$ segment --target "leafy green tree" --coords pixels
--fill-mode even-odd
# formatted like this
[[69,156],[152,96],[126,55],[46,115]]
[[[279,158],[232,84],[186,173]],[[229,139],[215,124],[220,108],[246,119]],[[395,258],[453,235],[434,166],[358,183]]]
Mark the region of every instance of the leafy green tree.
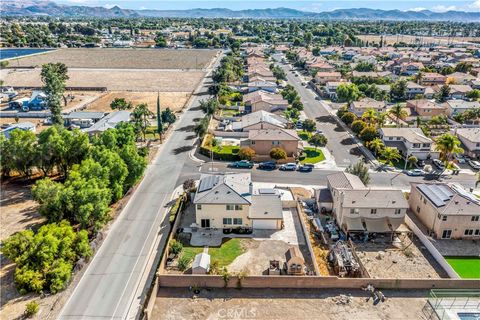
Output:
[[37,140],[35,135],[32,131],[16,129],[10,132],[10,138],[5,143],[5,155],[2,154],[2,158],[8,159],[8,165],[11,170],[15,170],[25,176],[29,178],[38,162],[37,155]]
[[317,133],[310,137],[310,139],[308,141],[309,144],[314,146],[316,151],[317,147],[325,147],[328,142],[327,138],[324,135]]
[[407,86],[407,81],[403,79],[400,79],[391,85],[390,90],[390,95],[393,99],[398,100],[403,100],[406,98]]
[[407,162],[409,166],[409,167],[413,168],[415,164],[416,164],[418,160],[415,156],[412,155],[408,157]]
[[71,277],[73,269],[73,265],[79,258],[88,258],[92,253],[89,246],[87,232],[83,231],[75,232],[71,225],[65,220],[59,223],[55,223],[44,225],[35,234],[32,230],[27,230],[16,233],[5,240],[2,244],[2,253],[16,264],[15,277],[15,283],[20,293],[49,291],[55,293],[65,288]]
[[110,106],[112,110],[128,110],[132,108],[133,106],[131,102],[126,101],[126,99],[124,98],[116,98],[111,102]]
[[352,101],[356,101],[361,97],[361,93],[358,88],[354,83],[350,84],[342,83],[337,87],[336,91],[337,97],[339,102],[344,102],[351,103]]
[[41,79],[44,85],[43,91],[44,91],[47,97],[47,106],[49,107],[53,124],[63,125],[63,121],[61,113],[62,106],[61,102],[65,90],[66,82],[69,79],[68,74],[68,70],[65,64],[61,63],[48,63],[43,65],[42,66],[41,75]]
[[357,134],[358,134],[368,125],[362,120],[355,120],[354,122],[353,120],[351,127],[353,132]]
[[302,128],[303,130],[308,132],[312,132],[316,130],[316,123],[315,121],[310,119],[306,119],[302,124]]
[[212,99],[202,100],[200,102],[200,107],[204,113],[205,113],[208,115],[212,115],[217,111],[219,107],[219,103],[218,102],[215,98],[210,98]]
[[155,38],[155,43],[156,47],[163,48],[167,47],[167,42],[165,38],[162,34],[157,34],[157,36]]
[[387,111],[395,117],[395,121],[398,127],[400,123],[400,120],[402,120],[406,118],[407,117],[407,113],[405,109],[399,104],[396,104],[391,108]]
[[397,148],[389,147],[385,147],[382,151],[382,156],[383,158],[388,164],[393,165],[393,162],[397,162],[401,159],[401,155],[398,149]]
[[74,164],[80,163],[88,154],[90,147],[89,139],[88,134],[84,133],[77,129],[71,131],[64,129],[60,131],[61,138],[61,142],[55,145],[56,147],[55,151],[59,157],[60,163],[60,170],[64,176],[68,176],[68,172]]
[[367,143],[367,147],[373,151],[376,157],[385,147],[384,143],[383,142],[380,138],[377,137]]
[[374,124],[377,120],[377,113],[373,108],[369,108],[363,113],[361,118],[367,123],[370,125]]
[[271,158],[278,161],[278,160],[282,160],[287,158],[287,154],[284,149],[277,147],[273,148],[272,148],[269,154]]
[[139,154],[137,148],[134,144],[126,144],[120,149],[119,154],[122,159],[126,165],[128,169],[128,174],[124,182],[124,189],[125,191],[134,185],[142,176],[147,166],[147,161],[146,157]]
[[377,131],[375,127],[373,126],[366,126],[360,133],[360,137],[363,141],[367,142],[371,141],[377,137]]
[[38,136],[38,156],[39,166],[45,176],[48,176],[50,172],[52,172],[54,168],[59,167],[61,162],[61,155],[60,151],[63,146],[63,139],[59,132],[60,131],[64,130],[64,128],[59,126],[53,126],[41,132]]
[[478,89],[473,89],[473,90],[467,93],[466,96],[468,98],[474,100],[479,100],[480,98],[480,90]]
[[446,84],[444,84],[440,89],[437,95],[437,100],[440,102],[444,102],[449,98],[451,89],[450,90],[450,86]]
[[461,143],[459,139],[454,135],[450,133],[445,133],[436,139],[436,151],[440,151],[440,155],[442,159],[446,162],[451,162],[453,155],[459,154],[465,152],[461,147]]
[[172,112],[170,108],[166,108],[161,114],[163,124],[164,123],[173,124],[176,120],[175,114]]
[[26,318],[30,318],[37,314],[39,310],[39,305],[36,301],[32,301],[26,304],[26,308],[24,313]]
[[108,172],[109,188],[112,194],[112,202],[116,202],[123,196],[124,192],[124,187],[125,181],[128,175],[128,167],[118,153],[114,151],[105,148],[97,147],[92,150],[92,158],[102,166]]
[[369,169],[367,165],[361,161],[360,161],[353,165],[350,165],[346,170],[346,172],[355,175],[359,177],[362,182],[366,185],[370,182],[370,178]]
[[32,194],[34,199],[40,204],[39,208],[39,212],[42,216],[46,217],[49,222],[57,222],[67,218],[71,220],[72,216],[64,216],[69,214],[66,207],[66,202],[68,197],[64,185],[60,183],[52,181],[50,178],[45,178],[41,180],[38,180],[32,188]]
[[368,62],[362,61],[357,64],[354,69],[357,71],[364,72],[368,72],[373,71],[375,70],[375,66],[372,64]]
[[203,138],[207,132],[208,130],[209,118],[210,117],[206,116],[203,118],[195,125],[194,130],[194,131],[198,137]]
[[357,118],[357,117],[354,113],[350,112],[348,112],[342,115],[341,119],[345,124],[349,125],[354,122]]
[[463,62],[459,62],[455,67],[455,70],[456,72],[469,73],[473,66],[470,62],[461,61]]
[[302,111],[304,108],[304,106],[300,99],[300,97],[296,97],[294,101],[293,101],[291,105],[292,105],[292,108],[297,109],[295,110]]

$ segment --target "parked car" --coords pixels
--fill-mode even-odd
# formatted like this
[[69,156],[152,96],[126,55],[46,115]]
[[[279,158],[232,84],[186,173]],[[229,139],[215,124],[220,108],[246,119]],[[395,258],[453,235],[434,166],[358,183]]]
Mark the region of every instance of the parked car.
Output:
[[425,175],[425,171],[420,169],[414,169],[406,171],[406,174],[409,176],[423,176]]
[[298,129],[302,129],[303,127],[303,122],[300,120],[298,120],[296,124],[296,128]]
[[473,169],[480,170],[480,161],[474,160],[469,160],[468,163]]
[[441,170],[445,170],[445,166],[443,162],[441,160],[437,159],[433,159],[433,163],[437,168]]
[[288,163],[281,165],[279,169],[283,171],[296,171],[297,169],[297,164],[295,163]]
[[313,164],[304,164],[299,166],[298,171],[303,172],[311,172],[313,170],[314,166]]
[[273,170],[277,168],[277,167],[276,163],[272,161],[267,161],[269,162],[263,162],[258,165],[258,169],[269,170]]
[[253,162],[246,160],[239,160],[241,161],[237,161],[231,164],[231,167],[238,168],[249,168],[249,169],[253,168],[254,165]]
[[324,135],[324,132],[321,130],[316,130],[316,134]]
[[458,162],[460,164],[465,164],[467,162],[464,156],[457,154],[455,154],[454,157]]

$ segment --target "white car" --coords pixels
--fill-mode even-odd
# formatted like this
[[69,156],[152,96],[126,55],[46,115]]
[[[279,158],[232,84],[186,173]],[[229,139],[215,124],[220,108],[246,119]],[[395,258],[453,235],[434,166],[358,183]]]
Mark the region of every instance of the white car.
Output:
[[461,155],[454,155],[454,158],[459,162],[457,163],[464,164],[467,162],[465,158]]
[[469,160],[468,163],[471,167],[477,170],[480,170],[480,161],[474,160]]
[[282,165],[281,165],[279,169],[279,170],[284,171],[296,171],[297,169],[297,164],[295,163],[287,163]]
[[414,169],[406,171],[406,174],[409,176],[423,176],[425,175],[425,171],[424,171],[420,169]]

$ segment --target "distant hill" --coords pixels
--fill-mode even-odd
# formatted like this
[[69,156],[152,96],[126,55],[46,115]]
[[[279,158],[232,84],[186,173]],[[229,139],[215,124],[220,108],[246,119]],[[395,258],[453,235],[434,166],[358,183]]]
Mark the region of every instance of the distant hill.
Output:
[[111,8],[82,6],[72,6],[57,4],[51,1],[43,0],[1,0],[0,5],[0,15],[29,16],[41,15],[75,17],[102,17],[106,18],[117,17],[167,17],[190,18],[243,18],[258,19],[262,18],[269,19],[308,19],[331,20],[402,20],[411,21],[415,20],[424,21],[446,21],[469,22],[480,22],[480,12],[464,12],[460,11],[434,12],[427,10],[417,11],[384,10],[363,8],[353,9],[340,9],[328,12],[308,12],[285,8],[264,9],[232,10],[224,8],[204,9],[199,8],[186,10],[134,10],[122,9],[117,6]]

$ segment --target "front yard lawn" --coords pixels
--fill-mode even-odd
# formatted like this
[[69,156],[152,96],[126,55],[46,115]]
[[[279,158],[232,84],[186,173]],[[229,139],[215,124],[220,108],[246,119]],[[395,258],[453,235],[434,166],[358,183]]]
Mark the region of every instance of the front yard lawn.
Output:
[[[211,263],[217,260],[219,267],[227,266],[238,256],[244,253],[245,251],[239,238],[224,238],[224,241],[220,247],[210,247],[208,251],[211,257]],[[204,247],[196,247],[184,246],[181,255],[187,257],[192,262],[196,254],[203,252]]]
[[306,147],[303,152],[306,157],[302,160],[302,157],[300,157],[301,161],[299,161],[303,164],[307,163],[314,164],[322,161],[325,160],[325,157],[320,149],[316,149],[312,147]]
[[239,114],[238,110],[228,109],[222,109],[221,115],[224,117],[234,117],[238,115]]
[[213,147],[213,151],[216,153],[221,154],[236,154],[238,153],[240,148],[239,146],[234,146],[226,145],[224,146],[217,146]]
[[480,258],[472,257],[444,257],[450,265],[457,273],[461,278],[469,278],[480,279]]

